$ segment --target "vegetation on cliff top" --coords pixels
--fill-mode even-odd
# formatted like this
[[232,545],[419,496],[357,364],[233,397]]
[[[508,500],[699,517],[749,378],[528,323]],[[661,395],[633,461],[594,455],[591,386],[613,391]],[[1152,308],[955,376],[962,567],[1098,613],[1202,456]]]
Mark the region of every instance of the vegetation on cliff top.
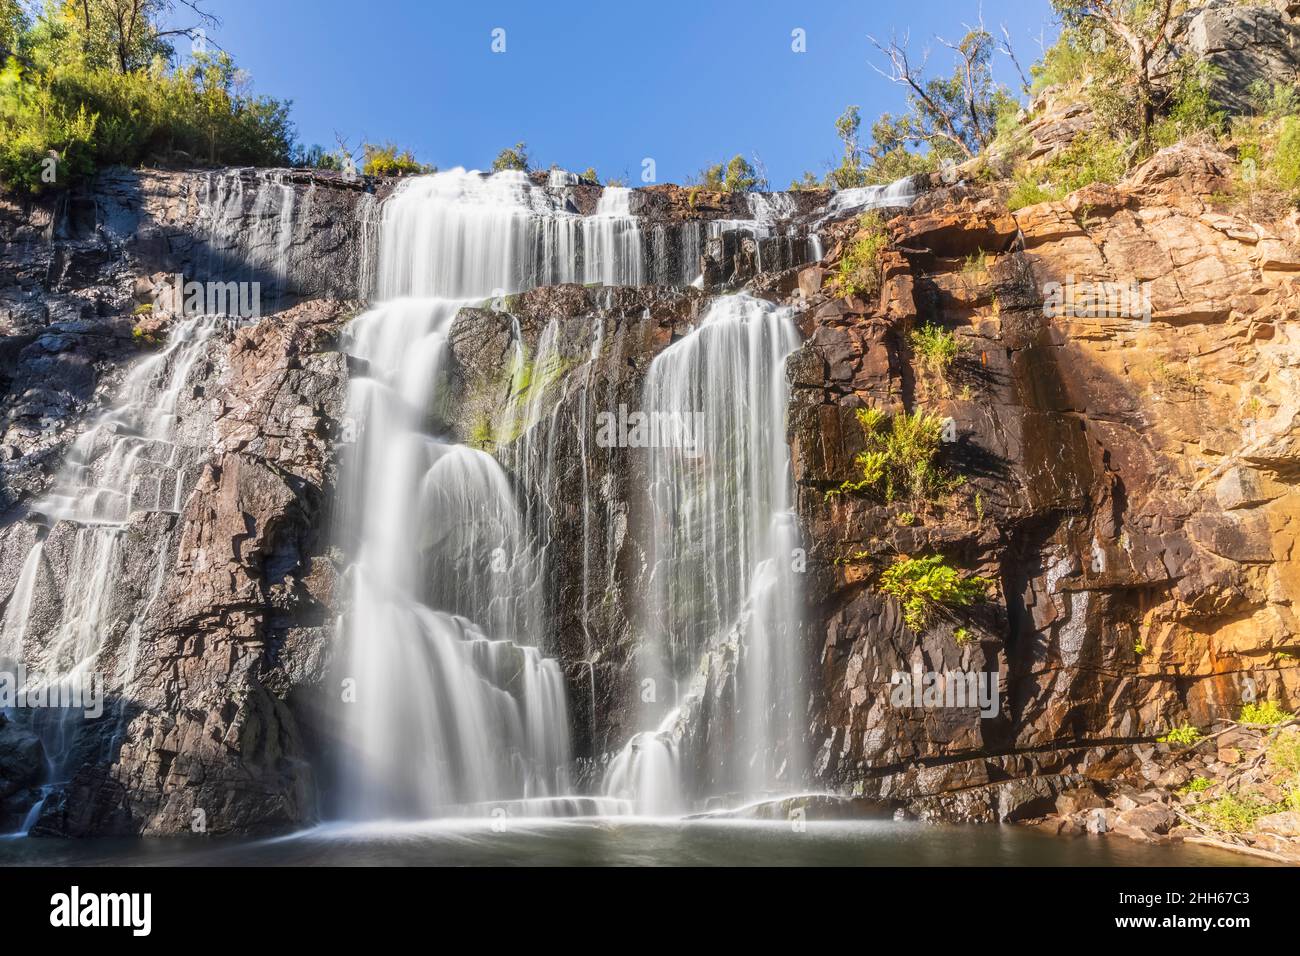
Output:
[[[205,30],[217,20],[189,2],[182,7],[193,19],[188,26],[163,25],[176,6],[171,0],[86,0],[75,4],[53,0],[32,20],[14,0],[0,1],[0,185],[30,192],[67,184],[105,164],[178,161],[218,164],[277,165],[291,161],[295,139],[287,102],[251,94],[247,80],[225,52],[209,51]],[[178,65],[171,41],[188,37],[192,53],[190,62]]]

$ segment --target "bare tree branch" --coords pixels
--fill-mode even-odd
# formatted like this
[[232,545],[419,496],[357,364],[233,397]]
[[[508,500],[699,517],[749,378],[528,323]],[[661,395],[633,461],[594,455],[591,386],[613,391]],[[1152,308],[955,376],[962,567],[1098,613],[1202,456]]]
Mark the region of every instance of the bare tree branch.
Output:
[[954,116],[939,105],[923,86],[921,73],[927,60],[922,61],[920,68],[913,67],[908,58],[906,35],[901,45],[892,37],[887,47],[873,36],[868,35],[869,40],[890,62],[891,69],[888,74],[874,64],[870,64],[877,72],[890,81],[907,87],[913,94],[931,113],[941,128],[935,134],[952,143],[968,158],[973,158],[975,154],[961,136]]
[[1001,30],[1003,41],[998,50],[1010,60],[1016,69],[1020,78],[1023,92],[1028,96],[1032,90],[1032,83],[1023,68],[1014,51],[1009,31],[1006,24],[1001,24]]

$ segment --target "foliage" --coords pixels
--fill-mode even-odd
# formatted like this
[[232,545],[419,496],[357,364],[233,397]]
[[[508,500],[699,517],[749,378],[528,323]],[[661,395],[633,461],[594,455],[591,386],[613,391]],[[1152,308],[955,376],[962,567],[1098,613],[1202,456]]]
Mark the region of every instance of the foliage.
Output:
[[958,338],[955,332],[946,331],[937,325],[925,324],[911,333],[911,341],[916,354],[922,365],[933,373],[943,376],[966,348],[966,344]]
[[1180,793],[1202,793],[1208,791],[1213,785],[1213,781],[1203,776],[1198,775],[1194,777],[1186,784],[1177,791]]
[[857,409],[856,415],[864,433],[866,448],[854,459],[862,477],[855,481],[846,481],[827,494],[827,498],[846,493],[866,492],[880,495],[889,503],[901,493],[915,499],[929,499],[949,490],[961,480],[949,477],[936,463],[944,426],[944,419],[920,409],[888,418],[878,408]]
[[157,331],[138,324],[132,328],[132,340],[139,346],[152,348],[160,346],[163,342],[163,338]]
[[1278,120],[1288,116],[1300,115],[1300,88],[1293,83],[1281,82],[1271,82],[1266,79],[1258,79],[1249,86],[1248,94],[1256,115],[1267,120]]
[[1126,171],[1128,157],[1125,143],[1095,132],[1080,136],[1045,165],[1021,174],[1014,180],[1008,199],[1008,206],[1012,211],[1041,202],[1059,200],[1079,189],[1097,182],[1116,183]]
[[0,51],[12,51],[16,49],[19,39],[24,33],[28,26],[26,14],[21,4],[16,0],[0,0]]
[[1290,719],[1293,715],[1289,712],[1284,711],[1276,701],[1269,700],[1261,703],[1257,702],[1248,703],[1243,706],[1239,718],[1239,723],[1262,725],[1276,725]]
[[1104,96],[1119,96],[1115,102],[1119,108],[1112,116],[1103,101],[1093,104],[1102,107],[1098,114],[1106,123],[1136,130],[1140,153],[1147,154],[1158,111],[1168,105],[1169,93],[1162,90],[1156,73],[1158,54],[1169,48],[1177,23],[1180,0],[1051,0],[1065,31],[1082,49],[1095,55],[1095,62],[1102,68],[1093,77],[1092,85]]
[[15,58],[0,71],[0,187],[34,193],[54,183],[63,183],[92,173],[96,156],[96,132],[100,115],[87,112],[84,104],[75,105],[67,98],[57,94],[43,77],[31,82]]
[[856,105],[850,105],[835,123],[836,131],[843,145],[843,155],[839,166],[829,172],[827,176],[827,186],[839,189],[852,188],[867,185],[867,175],[862,163],[862,153],[857,139],[860,126],[860,108]]
[[759,177],[754,168],[742,155],[738,154],[726,162],[707,167],[699,173],[697,186],[702,189],[714,192],[750,192],[765,189],[767,184]]
[[511,147],[502,149],[494,159],[490,169],[493,173],[508,170],[514,170],[527,172],[530,167],[530,159],[525,142],[521,141]]
[[1192,746],[1204,737],[1196,727],[1185,724],[1171,730],[1163,736],[1156,738],[1159,742],[1172,744],[1180,746]]
[[894,42],[884,45],[872,40],[889,61],[891,71],[885,76],[908,89],[907,111],[897,116],[885,113],[873,127],[874,160],[900,146],[925,147],[936,154],[938,162],[947,157],[973,158],[995,137],[999,116],[1014,99],[994,78],[992,64],[996,47],[993,36],[982,28],[970,29],[958,43],[945,44],[955,53],[956,62],[951,76],[923,76],[924,63],[920,68],[911,62],[905,45]]
[[964,646],[977,640],[975,636],[967,627],[957,627],[953,633],[955,643],[959,646]]
[[1273,155],[1272,167],[1279,183],[1286,190],[1293,191],[1300,187],[1300,118],[1288,116],[1281,121],[1276,150]]
[[1209,65],[1187,59],[1179,63],[1178,76],[1171,95],[1169,112],[1158,121],[1153,132],[1154,141],[1159,146],[1171,145],[1194,133],[1204,131],[1216,134],[1224,129],[1227,114],[1216,105],[1211,93],[1212,83],[1218,71]]
[[864,176],[866,185],[885,185],[907,177],[934,172],[939,169],[944,160],[956,161],[951,150],[943,148],[932,148],[924,153],[918,153],[897,142],[886,148],[881,147],[880,143],[889,141],[885,133],[877,131],[876,145],[870,150],[871,162]]
[[824,188],[822,182],[810,171],[805,171],[800,179],[792,180],[789,187],[790,191],[817,190]]
[[1271,765],[1281,772],[1294,775],[1300,775],[1300,729],[1292,728],[1278,734],[1269,746],[1268,757]]
[[880,291],[882,280],[880,256],[889,244],[889,236],[884,218],[878,211],[868,211],[859,218],[858,229],[848,249],[839,262],[835,283],[836,290],[841,295],[874,295]]
[[364,175],[377,176],[397,176],[416,175],[431,171],[429,167],[417,161],[409,150],[400,150],[395,144],[387,143],[383,145],[367,144],[363,147],[365,159],[363,169]]
[[334,171],[342,171],[346,166],[346,158],[342,155],[343,151],[328,151],[318,143],[308,148],[299,148],[295,153],[292,159],[292,163],[295,167]]
[[589,167],[580,174],[580,178],[598,184],[600,183],[599,175],[594,167]]
[[1090,42],[1091,38],[1081,31],[1065,28],[1053,46],[1046,49],[1041,60],[1031,66],[1032,84],[1031,91],[1035,96],[1050,87],[1067,87],[1087,78],[1095,66],[1097,57],[1104,49],[1095,48]]
[[883,592],[897,598],[903,606],[905,624],[914,631],[923,631],[938,607],[968,606],[987,597],[988,590],[994,583],[992,579],[979,576],[962,578],[959,571],[938,554],[923,558],[901,558],[882,572],[880,581]]
[[1252,831],[1257,820],[1262,816],[1286,810],[1286,802],[1268,802],[1256,794],[1248,793],[1243,795],[1227,794],[1215,800],[1195,805],[1190,811],[1193,816],[1214,829],[1226,832],[1239,833]]
[[[11,57],[0,71],[0,186],[34,193],[53,185],[66,186],[102,165],[181,160],[236,165],[278,165],[290,162],[293,139],[288,103],[249,94],[247,80],[226,53],[209,54],[197,49],[188,65],[174,66],[166,37],[191,33],[186,29],[162,29],[156,19],[173,8],[169,0],[92,0],[80,5],[52,3],[16,38],[21,57]],[[144,22],[130,22],[130,15],[146,17]]]

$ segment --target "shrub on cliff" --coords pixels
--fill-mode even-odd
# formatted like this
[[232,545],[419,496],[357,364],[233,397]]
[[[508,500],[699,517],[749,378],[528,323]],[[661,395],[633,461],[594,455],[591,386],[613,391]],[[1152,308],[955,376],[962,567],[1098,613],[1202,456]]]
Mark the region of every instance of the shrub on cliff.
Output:
[[1129,154],[1127,144],[1123,141],[1095,132],[1078,136],[1067,148],[1059,153],[1049,163],[1021,172],[1013,181],[1008,199],[1008,206],[1012,211],[1044,201],[1056,201],[1077,190],[1097,182],[1117,183],[1127,169]]
[[848,248],[839,262],[835,279],[835,290],[840,295],[859,295],[872,296],[880,292],[882,280],[881,254],[887,249],[890,241],[884,218],[879,212],[870,211],[860,216],[858,229]]
[[965,348],[965,343],[958,338],[954,332],[947,331],[936,325],[927,323],[911,333],[911,341],[917,357],[923,367],[940,376],[944,376]]
[[410,150],[401,150],[395,144],[387,143],[381,146],[374,144],[365,144],[363,174],[374,176],[402,176],[422,174],[433,170],[415,159]]
[[1244,724],[1250,724],[1270,726],[1280,724],[1292,718],[1293,714],[1282,709],[1276,701],[1269,700],[1262,702],[1253,702],[1244,705],[1238,720]]
[[940,555],[921,558],[901,558],[881,573],[880,585],[883,592],[897,598],[903,606],[905,625],[915,631],[921,631],[927,626],[937,609],[945,607],[964,607],[987,598],[989,589],[995,582],[991,578],[980,576],[962,577],[960,572]]
[[493,173],[508,170],[528,172],[530,160],[525,142],[520,141],[513,146],[500,151],[493,161],[491,168]]
[[892,502],[901,494],[914,499],[927,500],[950,490],[962,480],[948,475],[936,463],[946,421],[921,409],[888,417],[877,408],[857,409],[856,415],[864,434],[865,450],[854,459],[862,477],[855,481],[845,481],[839,487],[827,493],[827,498],[847,493],[863,492],[880,495],[886,502]]

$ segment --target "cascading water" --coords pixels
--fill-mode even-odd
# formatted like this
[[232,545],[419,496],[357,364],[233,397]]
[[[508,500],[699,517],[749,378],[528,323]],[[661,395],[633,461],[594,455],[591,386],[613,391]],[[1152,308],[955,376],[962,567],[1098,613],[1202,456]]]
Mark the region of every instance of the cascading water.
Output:
[[[54,588],[43,565],[45,541],[38,541],[30,552],[0,632],[0,670],[23,664],[29,675],[25,693],[66,700],[92,686],[108,638],[119,615],[118,586],[124,572],[123,536],[135,516],[180,510],[186,472],[209,441],[206,434],[191,434],[178,410],[181,394],[212,339],[226,320],[199,315],[179,321],[164,350],[138,364],[127,377],[119,403],[76,439],[50,494],[32,509],[55,527],[63,524],[72,540],[60,543],[70,554],[57,619],[33,621],[33,592],[36,587]],[[47,761],[47,794],[53,785],[65,782],[72,767],[66,765],[86,712],[73,706],[33,710],[30,725],[40,735]],[[101,686],[114,691],[125,704],[133,681],[139,615],[130,623],[113,676],[103,675]],[[150,557],[160,560],[170,545],[171,531],[150,547]],[[162,575],[153,575],[153,588],[140,611],[145,613],[161,588]],[[39,813],[39,806],[30,811],[24,828],[31,826]],[[40,627],[40,640],[29,640],[34,626]]]
[[442,816],[506,801],[530,801],[530,810],[546,812],[545,798],[567,794],[570,738],[563,673],[538,647],[546,631],[546,607],[539,580],[540,558],[506,474],[490,454],[439,438],[438,412],[449,326],[459,308],[471,301],[562,281],[635,282],[640,278],[639,233],[624,196],[612,195],[593,218],[569,214],[551,191],[534,187],[522,173],[479,174],[456,170],[410,181],[383,207],[375,309],[353,321],[346,346],[366,371],[351,386],[348,411],[357,431],[345,477],[344,537],[352,558],[349,573],[352,602],[340,628],[358,697],[346,712],[349,750],[342,767],[343,814],[358,818]]
[[[121,734],[126,704],[131,700],[142,623],[161,593],[174,529],[151,537],[144,551],[126,549],[122,541],[133,523],[159,513],[178,513],[212,443],[211,420],[194,388],[221,335],[240,319],[222,314],[177,315],[160,352],[138,362],[127,376],[113,406],[74,441],[49,494],[30,509],[44,526],[28,555],[0,627],[0,670],[27,669],[27,699],[42,693],[49,700],[82,699],[98,675],[104,693],[116,696],[116,733],[105,737],[104,744],[111,751]],[[286,280],[294,214],[294,191],[263,179],[249,205],[237,175],[211,179],[201,213],[211,254],[209,268],[240,268]],[[86,723],[84,707],[44,707],[13,716],[40,735],[47,762],[47,780],[38,803],[29,810],[21,832],[33,825],[48,794],[68,780],[77,737]],[[146,590],[132,607],[121,591],[129,566],[156,569],[144,576]],[[54,540],[67,557],[58,579],[45,561]],[[53,606],[33,599],[38,589],[62,596]],[[116,664],[113,674],[98,674],[106,661]],[[235,226],[253,216],[251,229]]]
[[[446,439],[457,410],[445,407],[448,333],[463,306],[554,283],[638,284],[645,278],[685,286],[697,274],[659,275],[661,226],[645,242],[630,190],[608,187],[591,216],[576,216],[566,199],[573,178],[552,173],[543,188],[520,173],[478,174],[456,170],[406,182],[382,209],[374,309],[351,325],[346,345],[362,374],[351,384],[350,413],[356,432],[345,470],[344,523],[352,602],[340,629],[357,698],[347,709],[348,748],[342,769],[342,813],[357,818],[442,816],[525,799],[534,810],[568,791],[569,729],[563,675],[543,646],[553,627],[545,568],[555,521],[546,492],[558,479],[556,444],[561,427],[550,382],[594,373],[605,338],[601,320],[577,337],[551,320],[530,349],[514,323],[509,405],[490,425],[500,459]],[[801,720],[804,698],[796,564],[797,535],[783,422],[789,393],[783,364],[799,343],[791,312],[747,295],[718,298],[695,330],[653,359],[642,396],[647,411],[700,423],[695,447],[655,448],[648,463],[652,558],[651,593],[640,613],[639,674],[659,689],[639,715],[643,726],[605,771],[604,794],[645,814],[679,814],[709,797],[751,798],[797,790],[805,775]],[[795,234],[796,203],[787,195],[751,196],[751,220],[704,222],[697,239],[741,228],[756,237]],[[713,668],[728,675],[733,713],[705,715],[699,676]],[[602,576],[587,565],[590,515],[583,514],[582,627]],[[582,501],[589,505],[588,472],[594,450],[580,433]],[[850,197],[855,206],[901,199],[901,190]],[[588,379],[576,417],[581,432],[591,417]]]
[[[638,734],[612,764],[604,782],[607,794],[632,801],[641,813],[677,811],[699,796],[720,793],[757,794],[793,790],[804,771],[799,718],[804,703],[795,566],[797,541],[788,454],[783,427],[788,396],[784,361],[799,343],[791,312],[747,295],[718,298],[697,329],[653,359],[644,387],[644,407],[652,413],[696,420],[694,442],[654,450],[649,467],[653,553],[652,592],[643,616],[644,639],[639,659],[644,718],[656,721],[656,731]],[[699,707],[691,680],[714,654],[734,660],[736,716],[728,743],[716,727],[694,761],[679,752],[689,731],[685,711]],[[700,769],[673,783],[664,778],[689,765]],[[657,690],[646,701],[645,687]]]

